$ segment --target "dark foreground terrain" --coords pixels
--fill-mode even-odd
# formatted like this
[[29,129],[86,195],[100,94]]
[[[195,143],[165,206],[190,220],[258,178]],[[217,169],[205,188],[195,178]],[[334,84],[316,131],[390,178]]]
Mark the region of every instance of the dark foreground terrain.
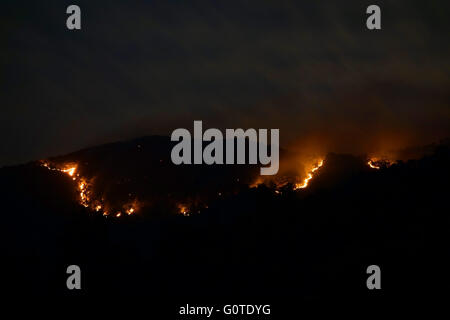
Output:
[[[437,146],[432,154],[421,159],[398,163],[379,170],[370,170],[361,159],[347,155],[328,154],[325,164],[306,190],[294,191],[288,185],[279,194],[266,185],[251,189],[246,185],[255,173],[255,168],[241,168],[227,169],[198,167],[187,172],[166,164],[171,150],[163,138],[150,138],[144,141],[109,145],[86,150],[63,157],[58,160],[85,163],[85,175],[91,168],[120,171],[109,183],[129,175],[128,188],[152,198],[153,205],[137,214],[117,219],[92,212],[79,204],[70,178],[66,175],[46,169],[36,163],[0,169],[2,287],[11,296],[65,296],[80,295],[94,298],[151,297],[153,301],[230,303],[239,299],[240,303],[273,303],[285,298],[300,301],[316,301],[339,300],[348,301],[397,300],[426,297],[442,291],[448,274],[449,212],[450,148],[445,145]],[[188,217],[176,213],[176,202],[183,197],[196,198],[208,204]],[[82,272],[82,291],[69,291],[66,287],[66,267],[72,264],[80,265]],[[366,286],[366,268],[373,264],[379,265],[382,272],[382,291],[369,291]],[[139,149],[154,146],[146,156],[129,151],[138,143]],[[222,196],[213,197],[219,190]]]

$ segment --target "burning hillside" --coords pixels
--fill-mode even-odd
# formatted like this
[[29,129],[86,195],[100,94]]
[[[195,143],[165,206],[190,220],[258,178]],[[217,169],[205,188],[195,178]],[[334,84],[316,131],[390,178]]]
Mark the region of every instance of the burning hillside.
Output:
[[[184,297],[202,296],[205,292],[235,296],[235,287],[242,286],[249,293],[270,295],[282,286],[283,292],[289,292],[292,284],[303,289],[302,295],[345,287],[348,292],[360,296],[361,274],[373,260],[390,269],[395,280],[389,283],[394,298],[417,272],[432,274],[429,261],[445,253],[448,218],[445,209],[447,202],[450,152],[448,147],[437,148],[434,153],[419,160],[388,162],[379,157],[364,157],[330,153],[323,157],[315,156],[305,161],[289,159],[293,166],[270,181],[261,181],[252,188],[259,175],[259,168],[248,166],[173,166],[167,156],[170,145],[164,138],[147,138],[88,149],[36,163],[0,169],[3,210],[2,225],[3,247],[10,274],[18,274],[6,286],[21,293],[33,283],[33,287],[59,293],[61,280],[55,269],[65,270],[67,263],[80,263],[89,274],[89,293],[95,295],[132,293],[136,295],[147,293],[150,286],[155,289],[155,294],[173,297],[174,292]],[[413,271],[396,270],[394,266],[402,266],[412,261],[420,263]],[[260,285],[260,279],[268,274],[277,274],[275,279]],[[346,258],[347,264],[334,263],[342,257]],[[39,274],[28,276],[30,267]],[[328,279],[318,284],[315,279]],[[414,282],[410,290],[417,290]],[[111,284],[111,278],[120,280]]]
[[393,161],[386,159],[374,158],[372,158],[368,160],[367,164],[370,168],[378,170],[382,168],[387,168],[394,164],[394,161]]
[[318,170],[323,166],[324,160],[320,160],[317,165],[316,165],[308,172],[307,176],[302,183],[298,184],[295,185],[295,190],[299,189],[303,189],[307,187],[309,182],[313,177],[314,173]]
[[105,216],[112,215],[116,217],[120,217],[123,215],[130,215],[136,213],[140,205],[139,201],[136,199],[127,202],[118,207],[110,204],[111,202],[106,201],[104,197],[96,196],[93,190],[93,184],[95,179],[89,179],[81,175],[77,172],[78,164],[70,163],[60,165],[48,162],[49,161],[42,160],[41,162],[43,167],[53,171],[58,171],[68,175],[75,183],[79,194],[79,198],[78,200],[81,205],[95,212],[101,212]]
[[238,192],[247,186],[257,173],[257,166],[251,165],[229,166],[188,166],[184,165],[176,166],[170,160],[171,141],[164,137],[149,137],[127,142],[117,143],[83,150],[64,156],[40,161],[41,166],[51,171],[55,171],[69,178],[74,190],[77,189],[77,202],[92,212],[98,212],[107,217],[122,217],[149,212],[156,214],[163,212],[187,215],[200,212],[208,207],[208,204],[218,198]]
[[[78,203],[92,212],[101,214],[106,217],[120,218],[146,212],[161,212],[176,213],[186,216],[202,212],[211,203],[226,196],[238,193],[246,189],[265,185],[280,195],[284,189],[299,192],[307,188],[319,173],[326,181],[338,171],[340,158],[326,157],[306,160],[296,157],[282,159],[289,170],[281,170],[278,175],[271,177],[261,177],[254,166],[206,166],[194,167],[173,165],[164,150],[170,150],[170,143],[159,137],[152,137],[126,143],[121,143],[83,150],[69,155],[40,161],[40,165],[48,170],[58,172],[70,179],[66,182],[76,191]],[[364,170],[364,161],[366,168],[375,169],[388,168],[393,162],[376,158],[366,160],[355,157],[353,166]]]

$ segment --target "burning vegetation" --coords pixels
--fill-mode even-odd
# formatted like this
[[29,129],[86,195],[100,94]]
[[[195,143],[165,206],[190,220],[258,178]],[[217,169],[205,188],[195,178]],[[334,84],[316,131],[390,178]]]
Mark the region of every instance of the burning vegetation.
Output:
[[[58,171],[71,178],[78,197],[78,203],[93,212],[98,213],[106,217],[112,217],[119,218],[134,215],[138,212],[144,210],[150,206],[155,207],[157,212],[161,210],[185,216],[189,216],[199,213],[208,208],[209,203],[236,193],[243,188],[255,188],[263,184],[273,190],[278,195],[282,195],[286,191],[298,191],[308,188],[313,180],[325,165],[330,161],[329,165],[333,165],[333,158],[316,157],[309,160],[294,158],[289,159],[284,172],[272,177],[256,176],[253,183],[249,180],[234,178],[234,185],[224,185],[218,189],[214,188],[194,190],[187,184],[181,184],[181,192],[168,188],[160,190],[154,188],[160,185],[153,179],[149,181],[146,174],[137,175],[142,180],[136,185],[129,175],[134,173],[123,174],[112,178],[109,172],[103,175],[106,179],[98,178],[98,168],[92,168],[90,174],[86,168],[82,168],[80,164],[85,162],[55,161],[41,161],[41,165],[51,171]],[[376,171],[393,165],[392,161],[373,157],[363,161],[363,165]],[[130,190],[143,190],[147,193],[138,192],[131,194]],[[144,209],[144,202],[138,201],[136,194],[141,198],[146,200]],[[163,161],[158,161],[158,165],[162,165]],[[227,179],[224,175],[221,179]]]
[[382,168],[386,168],[391,167],[394,162],[390,160],[385,159],[373,158],[372,158],[367,161],[367,164],[370,168],[378,170]]
[[313,177],[313,176],[317,170],[318,170],[323,166],[324,160],[320,160],[311,170],[312,171],[308,172],[307,176],[301,184],[295,184],[294,190],[301,189],[303,189],[307,187],[309,182]]
[[252,188],[258,187],[260,185],[264,184],[275,189],[275,193],[281,194],[280,189],[288,187],[293,190],[304,189],[308,187],[310,182],[316,174],[320,168],[324,165],[324,159],[320,158],[315,160],[307,171],[305,169],[304,178],[300,178],[301,176],[297,169],[298,165],[294,165],[294,170],[286,172],[287,173],[277,175],[276,177],[262,178],[264,177],[260,176],[249,186]]
[[89,209],[94,212],[101,212],[104,217],[110,216],[110,212],[114,212],[114,216],[118,218],[122,216],[122,212],[126,215],[131,215],[135,213],[139,206],[139,202],[135,200],[129,203],[125,203],[120,210],[109,205],[105,201],[103,197],[99,198],[95,197],[92,189],[93,185],[93,179],[88,179],[77,172],[79,167],[76,163],[68,163],[60,165],[51,163],[47,161],[42,161],[42,166],[53,171],[58,171],[68,175],[72,180],[76,182],[76,186],[79,197],[78,202],[84,207]]

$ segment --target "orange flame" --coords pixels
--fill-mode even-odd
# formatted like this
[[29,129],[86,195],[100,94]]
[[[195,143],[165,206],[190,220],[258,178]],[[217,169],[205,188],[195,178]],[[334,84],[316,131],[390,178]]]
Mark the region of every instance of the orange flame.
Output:
[[375,161],[377,160],[370,160],[366,163],[368,164],[370,168],[379,170],[381,168],[375,164]]
[[376,157],[377,158],[369,158],[367,164],[370,168],[378,170],[382,168],[388,168],[394,164],[395,162],[396,161],[384,158],[380,158]]
[[70,176],[74,176],[72,175],[74,174],[76,170],[76,166],[74,167],[63,169],[61,171],[66,173]]
[[294,190],[303,189],[307,187],[309,183],[309,182],[313,177],[314,173],[321,167],[323,166],[324,160],[320,160],[318,164],[311,169],[307,176],[301,184],[295,184],[294,189]]
[[[77,171],[78,165],[71,163],[72,164],[59,165],[57,164],[53,165],[46,161],[42,161],[42,166],[50,170],[62,172],[72,177],[72,180],[79,180],[77,184],[77,188],[79,195],[79,203],[83,206],[97,212],[102,211],[104,207],[103,197],[101,200],[97,199],[93,199],[91,196],[92,185],[92,181],[89,181],[78,173],[75,175]],[[124,206],[126,215],[131,215],[137,211],[139,207],[139,203],[136,199],[132,202]],[[110,214],[106,208],[103,211],[103,216],[107,216]],[[117,217],[121,217],[123,212],[118,211],[115,215]]]
[[[77,165],[68,165],[64,166],[64,168],[53,167],[47,162],[43,162],[42,165],[43,166],[50,170],[63,172],[68,174],[68,175],[72,177],[76,171],[77,167]],[[74,180],[76,179],[74,176]]]

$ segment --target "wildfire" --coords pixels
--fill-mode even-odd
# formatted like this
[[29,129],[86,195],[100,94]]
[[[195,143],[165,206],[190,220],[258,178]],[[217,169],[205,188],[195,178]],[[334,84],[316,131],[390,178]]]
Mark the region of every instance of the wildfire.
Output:
[[64,172],[62,173],[66,173],[73,178],[74,181],[76,178],[77,177],[73,177],[75,173],[77,169],[77,165],[71,164],[69,164],[63,167],[64,168],[54,167],[50,166],[50,164],[46,162],[43,162],[42,165],[43,166],[50,170]]
[[380,167],[376,165],[374,160],[370,160],[366,163],[368,164],[370,168],[379,170],[380,168]]
[[[99,212],[103,210],[102,215],[106,217],[110,214],[109,213],[103,202],[103,197],[101,200],[97,199],[93,199],[91,189],[92,191],[92,180],[89,181],[78,173],[75,175],[77,171],[78,167],[76,164],[52,165],[48,162],[43,161],[42,166],[50,170],[62,172],[73,178],[71,180],[78,180],[77,184],[77,188],[79,195],[79,203],[83,206],[92,210],[92,211]],[[127,215],[131,215],[137,211],[139,204],[137,200],[134,201],[123,206]],[[121,217],[123,212],[119,211],[115,213],[115,217]]]
[[89,207],[89,199],[88,195],[89,191],[87,189],[88,186],[85,180],[82,179],[78,186],[80,194],[80,200],[81,204],[85,207]]
[[61,171],[66,173],[70,176],[73,176],[76,170],[76,167],[72,167],[70,168],[69,168],[61,170]]
[[260,185],[265,184],[270,187],[275,189],[274,192],[279,195],[283,193],[281,190],[293,184],[292,190],[295,190],[307,188],[311,179],[313,178],[316,171],[320,169],[324,165],[324,160],[322,159],[315,164],[307,174],[306,178],[300,183],[295,183],[295,178],[291,175],[280,175],[274,178],[264,179],[262,177],[258,177],[255,182],[249,185],[250,188],[255,188]]
[[295,184],[294,190],[303,189],[307,187],[309,183],[309,181],[313,178],[314,174],[319,168],[323,166],[324,161],[322,160],[320,160],[318,164],[311,169],[307,176],[301,184]]
[[370,158],[369,160],[368,158],[367,164],[370,168],[378,170],[382,168],[388,168],[394,164],[395,162],[395,161],[382,158]]

